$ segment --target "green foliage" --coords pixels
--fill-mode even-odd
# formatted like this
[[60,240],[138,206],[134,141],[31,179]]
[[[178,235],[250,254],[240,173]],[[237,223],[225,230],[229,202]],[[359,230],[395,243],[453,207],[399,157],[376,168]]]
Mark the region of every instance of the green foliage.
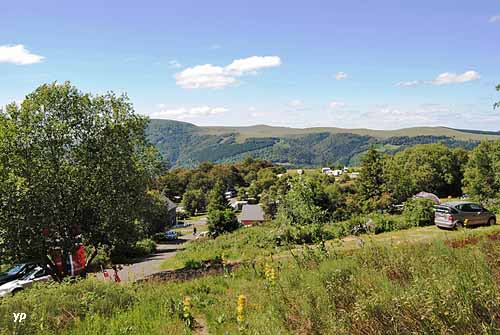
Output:
[[283,237],[290,242],[301,242],[308,243],[312,241],[316,241],[321,239],[326,216],[326,212],[319,206],[315,204],[314,199],[315,195],[313,185],[310,181],[304,179],[300,177],[290,180],[290,189],[280,202],[278,206],[278,210],[276,220],[280,227]]
[[479,143],[477,139],[485,138],[480,134],[475,134],[468,132],[442,128],[433,130],[434,134],[418,136],[405,136],[408,132],[404,130],[398,132],[392,131],[351,131],[354,133],[337,133],[338,129],[317,133],[317,130],[301,130],[298,134],[296,129],[275,128],[266,126],[249,133],[247,129],[217,127],[217,130],[204,128],[181,122],[166,120],[151,120],[148,129],[148,138],[169,161],[175,166],[194,167],[204,161],[210,161],[220,163],[238,162],[248,157],[258,158],[302,167],[306,166],[359,165],[359,158],[369,149],[370,145],[375,144],[381,148],[387,149],[386,153],[391,154],[416,144],[423,144],[440,142],[451,148],[459,147],[470,149]]
[[209,212],[215,211],[217,210],[222,211],[228,208],[228,202],[224,194],[225,189],[223,187],[222,183],[218,182],[217,182],[212,190],[209,191],[208,198],[208,206],[207,208]]
[[156,242],[152,239],[147,238],[138,241],[132,246],[122,247],[118,247],[114,248],[111,252],[111,260],[115,263],[126,263],[132,259],[149,255],[155,252],[156,248]]
[[453,196],[457,196],[461,194],[461,185],[464,167],[468,159],[467,154],[464,150],[458,149],[451,150],[442,144],[426,144],[424,145],[416,145],[396,154],[392,157],[386,157],[384,170],[387,186],[392,195],[397,203],[401,203],[412,196],[422,191],[433,193],[441,197]]
[[494,141],[490,142],[484,141],[472,151],[464,173],[464,192],[471,197],[479,200],[483,200],[500,197],[500,141]]
[[149,190],[146,195],[143,217],[143,228],[145,235],[150,236],[156,233],[164,231],[169,218],[169,213],[167,201],[166,197],[157,190]]
[[184,193],[182,201],[182,205],[184,209],[189,215],[193,216],[198,212],[203,212],[206,208],[206,200],[205,193],[200,190],[190,189]]
[[[112,92],[100,97],[82,93],[68,83],[41,85],[25,98],[21,105],[11,104],[0,112],[0,246],[3,258],[15,261],[25,258],[40,260],[56,272],[52,257],[55,252],[72,253],[83,235],[84,244],[97,250],[102,247],[110,248],[118,244],[132,245],[140,234],[136,222],[145,203],[144,199],[148,185],[157,172],[160,164],[156,151],[145,141],[146,118],[136,115],[126,96],[116,96]],[[60,279],[65,273],[57,273]]]
[[363,157],[361,163],[360,177],[356,180],[357,186],[356,198],[360,201],[359,205],[362,211],[366,213],[385,209],[390,205],[391,201],[390,197],[386,190],[386,186],[384,176],[384,170],[383,159],[379,152],[372,146]]
[[411,225],[417,227],[425,226],[434,224],[434,204],[432,200],[425,198],[415,198],[407,200],[404,204],[403,216],[406,222]]
[[209,231],[212,236],[217,236],[225,233],[232,232],[240,227],[240,225],[238,221],[235,213],[230,209],[223,210],[213,210],[208,213],[207,220]]
[[[218,275],[180,282],[158,282],[129,285],[117,285],[92,279],[50,287],[35,288],[15,296],[4,298],[0,307],[0,334],[18,333],[23,334],[190,334],[182,318],[182,301],[189,296],[194,320],[203,320],[205,331],[211,334],[237,334],[239,325],[236,319],[237,295],[244,294],[249,301],[244,314],[248,332],[255,334],[404,334],[408,333],[429,334],[494,334],[497,330],[496,319],[500,312],[500,292],[497,282],[500,252],[497,243],[486,238],[478,243],[460,248],[450,248],[441,242],[378,246],[368,243],[362,248],[345,253],[319,254],[308,248],[301,252],[297,250],[294,258],[270,257],[266,254],[272,249],[258,247],[258,243],[266,238],[262,227],[254,227],[215,239],[195,242],[187,247],[195,254],[229,252],[230,258],[239,256],[240,249],[254,262],[248,265],[242,265],[229,275]],[[29,311],[27,320],[21,324],[12,323],[12,312]],[[196,269],[202,263],[197,259],[189,258],[185,263]],[[275,275],[271,286],[265,271],[271,267]],[[260,252],[264,259],[248,252],[247,245]]]

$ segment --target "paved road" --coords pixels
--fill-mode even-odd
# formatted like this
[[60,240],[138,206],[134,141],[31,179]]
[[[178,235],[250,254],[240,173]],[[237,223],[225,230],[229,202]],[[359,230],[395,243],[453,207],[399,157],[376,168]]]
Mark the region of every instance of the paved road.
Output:
[[[184,249],[183,244],[196,237],[191,234],[187,234],[180,237],[177,241],[166,244],[158,244],[156,252],[153,254],[144,258],[139,259],[132,264],[122,265],[122,269],[118,273],[118,274],[122,282],[126,282],[135,281],[156,273],[162,271],[159,267],[163,261],[174,256],[178,251]],[[190,223],[196,226],[201,225],[206,223],[206,218],[201,218],[201,219]],[[106,269],[110,275],[112,279],[114,271],[111,269]],[[104,279],[103,273],[97,273],[97,278]]]

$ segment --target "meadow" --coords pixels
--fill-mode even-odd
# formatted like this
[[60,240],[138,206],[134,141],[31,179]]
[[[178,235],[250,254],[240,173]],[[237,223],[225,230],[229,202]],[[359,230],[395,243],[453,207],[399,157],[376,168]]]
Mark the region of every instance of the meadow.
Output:
[[[455,231],[441,231],[434,227],[418,228],[366,237],[362,247],[349,241],[328,244],[326,248],[307,246],[286,251],[273,248],[271,243],[261,241],[270,233],[266,227],[242,229],[233,234],[191,244],[183,253],[178,254],[177,262],[216,257],[223,251],[227,258],[243,261],[237,270],[214,276],[209,276],[184,282],[151,282],[119,285],[90,278],[73,283],[47,284],[2,300],[0,304],[0,334],[273,334],[437,334],[492,334],[500,332],[500,245],[497,240],[500,236],[499,226]],[[29,318],[20,325],[11,321],[13,312],[26,312]],[[240,258],[236,250],[242,250]],[[415,238],[424,235],[428,238]]]

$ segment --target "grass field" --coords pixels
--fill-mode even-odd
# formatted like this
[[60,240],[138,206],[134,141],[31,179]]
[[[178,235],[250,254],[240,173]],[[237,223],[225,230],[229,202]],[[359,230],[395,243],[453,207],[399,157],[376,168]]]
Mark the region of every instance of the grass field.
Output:
[[[441,231],[434,227],[417,228],[405,231],[386,233],[371,237],[362,248],[347,240],[342,248],[332,243],[326,252],[314,247],[294,250],[293,256],[280,257],[281,250],[275,250],[262,239],[269,235],[267,227],[248,228],[214,240],[200,241],[186,250],[185,258],[209,257],[224,250],[230,258],[254,260],[231,273],[175,283],[152,282],[132,285],[120,285],[88,279],[74,284],[52,285],[33,289],[2,300],[0,304],[0,334],[270,334],[497,334],[500,330],[500,261],[499,226],[455,231]],[[27,312],[27,320],[21,324],[11,322],[13,312]],[[464,241],[452,248],[442,241],[446,239]],[[239,248],[243,254],[236,253]]]

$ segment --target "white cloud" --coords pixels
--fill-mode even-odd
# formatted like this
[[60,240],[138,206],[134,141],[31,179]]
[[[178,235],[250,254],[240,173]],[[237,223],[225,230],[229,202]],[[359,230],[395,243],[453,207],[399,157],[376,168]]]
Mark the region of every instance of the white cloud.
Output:
[[467,71],[462,74],[450,73],[446,72],[441,74],[434,79],[431,83],[435,85],[445,85],[449,84],[462,83],[470,81],[472,81],[480,79],[480,75],[478,72],[474,71]]
[[182,67],[182,64],[178,62],[178,61],[174,59],[174,60],[169,61],[168,63],[170,68],[175,68],[177,69]]
[[336,80],[343,80],[347,78],[348,77],[347,73],[343,72],[338,72],[335,76]]
[[275,67],[281,65],[281,61],[279,57],[275,56],[253,56],[243,59],[239,59],[235,60],[230,64],[224,67],[216,66],[210,64],[200,65],[185,69],[175,75],[176,84],[186,89],[205,88],[221,88],[236,83],[238,77],[249,74],[255,74],[258,70],[271,67]]
[[37,63],[41,62],[45,57],[38,55],[32,53],[24,47],[24,45],[19,44],[17,45],[6,45],[0,46],[0,63],[11,63],[19,65],[25,65]]
[[422,83],[420,82],[422,81],[416,80],[412,81],[399,82],[394,86],[401,87],[411,87],[416,86]]
[[452,84],[463,83],[480,79],[481,77],[479,73],[471,70],[472,71],[467,71],[461,74],[447,72],[439,74],[435,79],[428,81],[417,80],[409,81],[405,81],[396,83],[395,86],[400,87],[412,87],[417,86],[423,84],[430,84],[439,86],[444,85]]
[[158,112],[154,113],[150,115],[151,118],[166,119],[178,119],[180,120],[193,118],[209,116],[220,114],[222,114],[228,111],[228,109],[223,107],[215,107],[203,106],[188,108],[184,107],[173,109],[167,109],[163,103],[158,106],[162,109]]
[[489,20],[490,23],[500,22],[500,14],[499,14],[492,16]]
[[339,101],[333,101],[329,103],[329,108],[332,109],[339,109],[344,107],[347,105],[343,102]]

